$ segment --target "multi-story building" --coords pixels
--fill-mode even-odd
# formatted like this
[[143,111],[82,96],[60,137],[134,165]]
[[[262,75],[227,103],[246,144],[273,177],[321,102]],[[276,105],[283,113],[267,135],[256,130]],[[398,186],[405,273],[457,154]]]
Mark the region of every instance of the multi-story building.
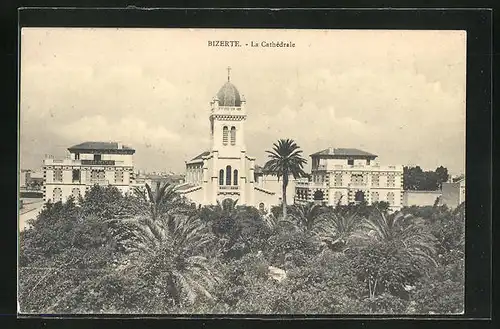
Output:
[[43,185],[43,171],[41,170],[33,171],[35,170],[30,170],[22,169],[21,172],[19,184],[20,188],[22,188],[30,190],[41,190],[41,189]]
[[311,155],[312,162],[311,179],[303,179],[296,182],[296,189],[295,198],[296,202],[305,202],[322,201],[329,205],[357,203],[365,201],[369,204],[384,201],[389,203],[391,210],[397,210],[402,207],[403,189],[403,166],[399,165],[383,166],[374,161],[378,156],[361,150],[348,148],[328,148]]
[[84,196],[86,192],[94,185],[110,185],[115,186],[121,191],[125,193],[129,191],[135,180],[133,157],[135,150],[116,142],[85,142],[68,148],[69,153],[69,157],[65,159],[57,159],[49,158],[44,160],[44,202],[50,201],[54,203],[60,201],[66,201],[70,195],[77,199],[80,195]]
[[441,204],[446,205],[451,208],[455,208],[464,202],[465,202],[466,194],[465,177],[461,177],[457,179],[447,182],[442,183],[441,192],[442,193]]

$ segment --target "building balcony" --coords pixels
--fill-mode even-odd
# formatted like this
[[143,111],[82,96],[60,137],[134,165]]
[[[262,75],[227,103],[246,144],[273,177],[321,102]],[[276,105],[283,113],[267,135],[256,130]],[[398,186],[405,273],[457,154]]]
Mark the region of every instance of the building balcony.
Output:
[[81,165],[80,160],[64,159],[45,159],[44,162],[45,165]]
[[297,186],[295,187],[310,188],[328,188],[328,186],[326,182],[312,182],[296,181],[295,185]]
[[224,185],[220,185],[219,188],[221,190],[238,190],[239,188],[239,186]]
[[96,185],[105,186],[110,185],[110,182],[108,180],[102,179],[91,179],[89,183],[91,184],[89,185]]
[[82,166],[83,165],[98,165],[102,166],[103,165],[110,166],[114,166],[116,162],[115,160],[80,160]]
[[364,188],[369,187],[369,185],[363,182],[352,182],[348,184],[348,187],[351,188]]

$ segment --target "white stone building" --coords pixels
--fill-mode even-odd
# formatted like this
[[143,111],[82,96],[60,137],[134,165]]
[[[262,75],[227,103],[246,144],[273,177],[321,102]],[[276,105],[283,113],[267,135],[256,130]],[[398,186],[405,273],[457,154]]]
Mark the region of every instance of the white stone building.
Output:
[[456,208],[466,200],[466,187],[465,176],[464,176],[454,181],[446,182],[442,183],[441,191],[442,193],[441,204],[447,205],[451,208]]
[[110,185],[115,186],[124,193],[128,192],[133,185],[135,180],[133,156],[135,150],[120,143],[112,142],[86,142],[67,148],[70,154],[69,158],[63,159],[55,159],[49,158],[44,160],[44,202],[50,201],[54,203],[60,201],[66,201],[71,194],[76,200],[80,194],[84,196],[86,192],[95,184],[105,186]]
[[398,210],[402,207],[403,199],[403,166],[382,166],[375,162],[376,155],[361,150],[348,148],[328,148],[311,155],[312,161],[311,180],[303,179],[296,182],[295,202],[315,202],[315,192],[324,203],[334,206],[339,203],[343,205],[365,201],[369,204],[382,201],[388,202],[391,210]]
[[[255,173],[255,158],[247,154],[245,135],[245,124],[247,117],[247,110],[245,98],[230,81],[229,75],[228,80],[220,89],[210,104],[209,120],[210,124],[211,147],[197,156],[186,162],[185,184],[178,185],[177,191],[195,203],[203,205],[211,205],[228,198],[238,201],[238,205],[249,205],[268,210],[270,206],[280,204],[281,190],[276,190],[274,184],[266,184],[266,180]],[[288,197],[293,200],[293,194]]]

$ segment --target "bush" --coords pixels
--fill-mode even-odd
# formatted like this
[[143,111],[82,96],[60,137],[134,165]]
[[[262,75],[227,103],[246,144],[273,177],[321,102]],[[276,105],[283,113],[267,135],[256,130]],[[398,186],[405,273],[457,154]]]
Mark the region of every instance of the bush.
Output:
[[[149,215],[149,209],[144,201],[130,196],[124,196],[116,189],[95,186],[77,205],[71,198],[65,203],[47,204],[31,227],[19,234],[19,299],[21,311],[40,313],[200,313],[298,314],[305,313],[328,314],[383,313],[387,314],[414,313],[461,313],[464,305],[464,232],[465,209],[463,205],[454,211],[444,207],[407,207],[402,212],[421,217],[422,230],[411,231],[409,225],[381,227],[388,234],[376,239],[372,233],[355,231],[359,239],[349,239],[355,233],[346,229],[341,238],[350,241],[337,252],[327,249],[320,241],[315,230],[328,229],[313,225],[307,230],[301,230],[292,224],[269,228],[258,210],[252,207],[229,205],[194,208],[180,202],[161,211],[174,215],[179,211],[200,220],[186,236],[173,233],[163,240],[149,236],[147,232],[132,231],[116,219]],[[410,256],[403,242],[415,241],[397,238],[409,232],[419,241],[429,242],[429,248],[438,250],[437,265]],[[375,206],[384,212],[385,203],[372,206],[361,204],[324,209],[341,215],[356,212],[359,217],[369,216]],[[286,277],[279,282],[269,276],[269,265],[286,271]],[[143,248],[133,259],[128,248],[138,241]],[[190,238],[201,243],[204,247],[196,249],[197,243],[192,243],[189,248],[182,243]],[[211,294],[194,292],[204,281]],[[271,212],[281,218],[282,207],[272,207]],[[432,239],[424,240],[430,230]],[[208,243],[215,235],[217,243]]]

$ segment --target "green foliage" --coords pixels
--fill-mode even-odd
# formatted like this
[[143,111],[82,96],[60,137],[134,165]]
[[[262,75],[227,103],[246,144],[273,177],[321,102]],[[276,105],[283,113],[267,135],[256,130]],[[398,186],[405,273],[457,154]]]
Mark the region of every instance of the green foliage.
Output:
[[306,232],[302,231],[284,231],[270,237],[268,243],[268,247],[264,252],[271,263],[288,268],[305,264],[307,259],[320,251],[321,247],[318,240]]
[[115,186],[106,186],[106,187],[95,185],[88,191],[79,203],[81,205],[82,213],[85,215],[94,215],[104,220],[116,218],[120,218],[134,212],[135,210],[133,206],[133,197],[129,196],[124,196]]
[[435,171],[423,171],[419,166],[413,167],[406,167],[406,165],[403,169],[403,190],[425,190],[430,191],[439,189],[442,183],[447,181],[449,177],[447,168],[442,167],[444,166],[437,167]]
[[[21,232],[19,243],[19,300],[22,311],[40,313],[173,313],[188,314],[218,313],[281,314],[296,313],[337,314],[461,313],[464,303],[464,237],[465,205],[453,210],[444,207],[410,207],[391,215],[383,202],[375,205],[357,204],[333,208],[313,204],[287,206],[289,217],[283,217],[279,207],[272,208],[270,214],[261,214],[257,209],[226,200],[214,206],[195,208],[178,196],[169,184],[144,189],[126,197],[113,188],[94,187],[85,197],[77,201],[70,199],[65,203],[47,204],[30,229]],[[283,276],[271,275],[271,269]]]
[[464,311],[465,286],[464,273],[464,258],[460,258],[436,269],[430,276],[424,277],[417,283],[415,292],[412,297],[415,302],[415,313],[454,314],[458,314]]
[[303,177],[306,175],[303,168],[307,161],[302,156],[303,151],[299,147],[296,142],[290,139],[281,139],[274,143],[272,151],[266,150],[270,159],[266,163],[264,167],[264,171],[272,174],[282,179],[282,206],[283,218],[286,219],[287,209],[287,196],[286,189],[288,185],[289,176],[292,175],[295,179]]

